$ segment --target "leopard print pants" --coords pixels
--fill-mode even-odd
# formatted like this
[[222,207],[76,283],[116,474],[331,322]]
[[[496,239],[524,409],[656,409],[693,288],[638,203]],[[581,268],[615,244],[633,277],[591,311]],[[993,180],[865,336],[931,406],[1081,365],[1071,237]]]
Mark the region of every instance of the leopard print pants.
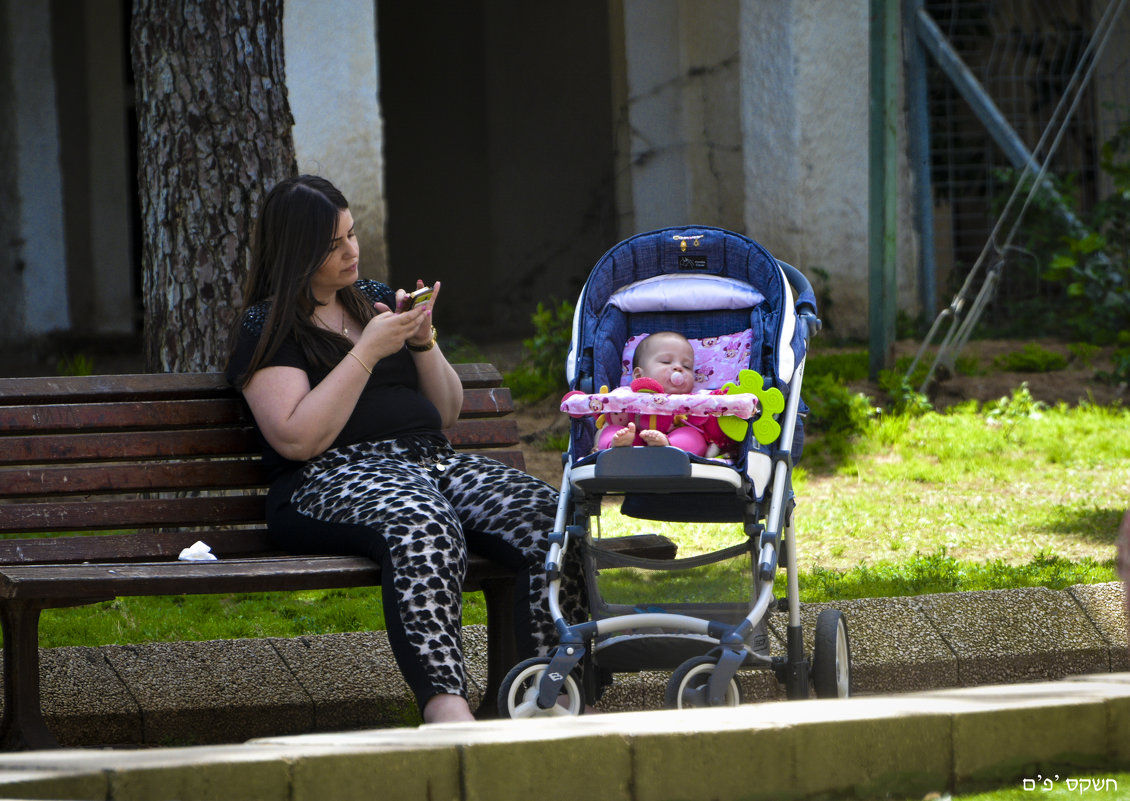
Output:
[[[547,603],[549,588],[544,567],[557,506],[557,491],[535,477],[482,456],[457,452],[443,437],[415,435],[391,440],[356,444],[328,451],[307,463],[290,501],[297,514],[327,523],[344,524],[356,534],[346,544],[336,543],[325,550],[370,556],[382,562],[386,625],[395,657],[421,708],[436,693],[466,694],[466,679],[461,642],[462,586],[466,572],[468,547],[517,571],[516,626],[521,657],[543,654],[556,643],[556,631]],[[581,567],[572,548],[564,564],[560,603],[563,615],[570,624],[588,619]]]

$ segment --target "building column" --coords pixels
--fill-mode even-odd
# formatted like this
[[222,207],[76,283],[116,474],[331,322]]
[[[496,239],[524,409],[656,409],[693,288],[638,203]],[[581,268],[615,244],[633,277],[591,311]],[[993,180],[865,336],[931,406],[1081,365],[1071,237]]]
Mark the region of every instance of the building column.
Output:
[[712,225],[739,231],[744,227],[743,210],[742,140],[739,96],[740,78],[739,4],[734,0],[623,0],[623,68],[613,86],[616,93],[618,202],[622,236],[671,225],[695,224]]
[[[766,246],[776,257],[801,269],[820,293],[826,287],[835,307],[821,310],[835,336],[866,338],[868,329],[868,143],[869,99],[868,48],[869,4],[860,0],[740,0],[742,141],[745,160],[746,233]],[[910,205],[909,171],[905,154],[905,125],[900,125],[898,276],[899,309],[915,307],[915,243]],[[826,272],[829,286],[821,288],[818,271]]]
[[386,210],[384,192],[383,131],[378,88],[377,23],[374,0],[337,0],[330,9],[322,0],[285,0],[283,25],[288,96],[295,123],[293,133],[299,171],[318,174],[332,181],[349,201],[362,251],[361,267],[363,276],[385,280],[388,271],[385,231]]
[[0,72],[11,75],[11,85],[1,91],[0,104],[9,123],[0,155],[5,161],[0,179],[5,209],[0,225],[4,238],[0,245],[5,251],[0,267],[4,271],[5,287],[1,315],[0,336],[10,339],[65,329],[70,325],[62,212],[62,192],[49,7],[46,3],[23,3],[12,0],[0,0],[0,35],[8,39],[0,49],[11,61]]

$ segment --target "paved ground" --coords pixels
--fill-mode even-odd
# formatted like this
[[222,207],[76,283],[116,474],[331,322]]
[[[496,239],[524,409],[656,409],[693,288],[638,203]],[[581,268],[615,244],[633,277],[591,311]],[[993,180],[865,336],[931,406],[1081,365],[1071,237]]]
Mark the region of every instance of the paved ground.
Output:
[[254,799],[286,801],[433,799],[515,801],[589,798],[604,801],[713,801],[717,799],[920,798],[993,786],[1043,790],[1043,778],[1054,776],[1059,788],[1120,791],[1113,773],[1130,765],[1130,672],[1048,682],[972,687],[905,694],[668,712],[646,712],[264,738],[240,745],[110,751],[77,749],[0,756],[0,794],[8,798],[71,799]]
[[[412,699],[393,662],[383,631],[295,638],[46,649],[42,651],[43,707],[50,727],[65,745],[157,745],[238,742],[257,737],[416,724]],[[855,693],[866,695],[1002,683],[1027,682],[1130,670],[1124,608],[1119,583],[1076,586],[1062,592],[1036,588],[803,605],[802,622],[810,650],[816,615],[828,605],[842,610],[849,624]],[[606,712],[662,709],[666,673],[620,674],[600,704]],[[473,625],[465,630],[466,649],[471,656],[472,701],[478,704],[485,681],[485,628]],[[783,690],[770,671],[745,672],[740,683],[746,701],[783,701]],[[783,654],[783,615],[773,616],[774,653]]]

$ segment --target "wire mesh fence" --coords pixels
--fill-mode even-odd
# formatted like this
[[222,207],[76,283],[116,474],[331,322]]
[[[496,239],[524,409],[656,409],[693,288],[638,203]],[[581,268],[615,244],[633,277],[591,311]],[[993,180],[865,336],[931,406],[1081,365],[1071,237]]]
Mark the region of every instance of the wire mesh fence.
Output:
[[[1039,163],[1049,155],[1035,148],[1050,121],[1056,123],[1056,109],[1083,63],[1088,44],[1097,34],[1110,0],[926,0],[925,8]],[[944,302],[956,291],[981,254],[1018,173],[946,76],[934,65],[928,71],[930,135],[940,301]],[[1122,14],[1115,21],[1116,27],[1050,161],[1049,172],[1076,213],[1084,219],[1095,203],[1112,191],[1111,179],[1100,170],[1100,149],[1130,117],[1130,15]],[[1041,277],[1059,242],[1055,229],[1045,226],[1038,204],[1026,214],[1027,232],[1013,241],[1020,247],[1008,254],[997,293],[983,320],[991,326],[1008,328],[1034,303],[1045,305],[1063,288]]]

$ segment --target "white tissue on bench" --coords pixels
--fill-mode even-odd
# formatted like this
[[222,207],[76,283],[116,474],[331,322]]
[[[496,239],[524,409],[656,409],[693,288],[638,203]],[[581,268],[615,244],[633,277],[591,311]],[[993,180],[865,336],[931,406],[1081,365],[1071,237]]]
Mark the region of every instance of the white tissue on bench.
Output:
[[217,560],[217,557],[211,551],[210,546],[201,541],[197,541],[190,546],[182,550],[178,559],[184,561],[206,561]]

